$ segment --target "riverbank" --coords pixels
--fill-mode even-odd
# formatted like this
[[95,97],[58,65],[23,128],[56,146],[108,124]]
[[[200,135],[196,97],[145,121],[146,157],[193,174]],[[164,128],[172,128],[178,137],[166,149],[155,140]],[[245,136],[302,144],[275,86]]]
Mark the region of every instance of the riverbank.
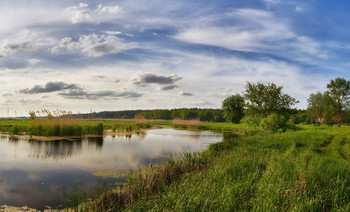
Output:
[[350,134],[349,127],[338,128],[323,126],[304,126],[302,130],[262,136],[226,136],[223,142],[211,145],[207,152],[194,156],[186,155],[174,161],[170,161],[157,168],[141,172],[134,172],[130,177],[126,187],[107,192],[97,199],[86,205],[88,210],[137,211],[223,211],[242,210],[265,211],[326,211],[335,210],[346,211],[350,210],[350,180]]

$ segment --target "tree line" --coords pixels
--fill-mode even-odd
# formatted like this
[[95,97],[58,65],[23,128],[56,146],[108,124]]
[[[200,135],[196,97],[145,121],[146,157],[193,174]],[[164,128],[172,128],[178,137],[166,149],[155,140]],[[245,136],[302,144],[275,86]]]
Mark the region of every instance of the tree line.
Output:
[[143,110],[135,110],[113,111],[106,111],[90,113],[82,114],[73,114],[73,118],[80,118],[84,119],[93,118],[101,118],[128,119],[140,118],[153,119],[157,119],[170,120],[174,119],[191,120],[196,119],[201,121],[218,122],[225,122],[222,109],[212,109],[190,108],[181,108],[177,109],[165,109]]
[[305,110],[299,110],[292,107],[299,101],[287,94],[283,93],[283,87],[272,83],[255,83],[247,82],[244,92],[235,94],[223,100],[221,109],[182,108],[176,109],[133,110],[115,111],[105,111],[96,113],[78,114],[73,115],[74,118],[105,118],[128,119],[138,118],[171,120],[174,119],[191,120],[196,119],[201,121],[218,122],[245,123],[251,126],[259,126],[267,130],[284,130],[294,124],[302,123],[311,124],[338,124],[339,127],[343,123],[350,123],[350,82],[342,78],[337,78],[327,83],[327,91],[312,93],[308,99],[308,108]]
[[265,84],[261,83],[252,84],[254,83],[247,82],[245,91],[241,94],[235,94],[225,99],[222,103],[222,108],[224,112],[224,117],[228,122],[237,123],[243,122],[252,125],[260,126],[264,128],[285,129],[289,125],[302,122],[323,124],[322,123],[332,124],[336,122],[340,128],[342,122],[347,122],[349,119],[350,93],[350,82],[342,78],[336,78],[327,85],[327,91],[323,93],[312,93],[308,99],[308,106],[307,110],[299,110],[291,108],[299,101],[294,98],[282,92],[283,87],[272,83]]
[[201,121],[218,122],[224,122],[225,120],[223,114],[223,110],[219,109],[210,109],[190,108],[182,108],[178,109],[159,109],[146,111],[139,113],[135,115],[135,118],[158,119],[172,120],[173,119],[192,120],[196,119]]

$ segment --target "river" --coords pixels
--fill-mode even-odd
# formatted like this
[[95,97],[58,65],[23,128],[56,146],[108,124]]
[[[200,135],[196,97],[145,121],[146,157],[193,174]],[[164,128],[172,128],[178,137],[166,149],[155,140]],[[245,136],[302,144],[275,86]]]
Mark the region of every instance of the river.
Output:
[[76,184],[82,184],[88,188],[92,188],[97,185],[97,182],[107,182],[112,183],[116,179],[99,177],[93,175],[94,172],[110,170],[113,171],[124,171],[133,170],[147,166],[151,163],[154,165],[161,163],[170,155],[176,156],[178,154],[184,152],[199,152],[204,150],[212,143],[222,141],[223,134],[205,131],[192,131],[168,129],[153,129],[141,133],[125,136],[114,136],[108,135],[98,138],[85,138],[74,141],[61,140],[59,141],[40,141],[12,138],[8,136],[0,136],[0,205],[9,205],[19,207],[24,206],[28,206],[35,209],[42,210],[48,207],[55,208],[61,208],[65,201],[62,194],[62,190],[66,191],[72,188]]

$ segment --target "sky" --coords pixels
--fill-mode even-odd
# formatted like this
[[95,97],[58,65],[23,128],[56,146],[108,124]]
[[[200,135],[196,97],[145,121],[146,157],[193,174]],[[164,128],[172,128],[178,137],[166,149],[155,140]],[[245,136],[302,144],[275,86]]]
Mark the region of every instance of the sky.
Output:
[[301,109],[307,108],[307,99],[311,93],[324,92],[330,80],[340,77],[350,80],[350,2],[343,0],[328,1],[324,0],[218,0],[214,1],[204,0],[86,0],[1,0],[0,8],[0,117],[15,116],[28,116],[28,111],[45,109],[50,110],[64,110],[79,113],[135,109],[184,108],[220,108],[223,100],[232,95],[244,92],[247,82],[274,83],[279,86],[283,86],[283,92],[301,101],[294,107]]

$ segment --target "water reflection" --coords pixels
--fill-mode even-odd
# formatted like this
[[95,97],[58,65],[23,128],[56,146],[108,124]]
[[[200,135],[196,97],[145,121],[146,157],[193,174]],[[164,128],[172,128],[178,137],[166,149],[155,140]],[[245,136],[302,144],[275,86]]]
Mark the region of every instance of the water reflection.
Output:
[[[101,151],[103,144],[103,137],[94,137],[92,138],[79,139],[71,140],[65,140],[45,141],[29,140],[29,151],[28,155],[30,158],[43,159],[52,159],[56,160],[65,159],[72,157],[72,155],[78,155],[82,152],[83,145],[87,144],[87,149],[93,149],[97,151]],[[13,142],[11,139],[8,141]]]
[[15,139],[8,137],[0,137],[0,205],[27,206],[42,209],[47,205],[55,207],[63,203],[57,188],[69,188],[74,182],[79,181],[90,187],[98,178],[92,175],[93,172],[98,171],[110,170],[115,171],[125,171],[142,167],[146,167],[151,162],[155,165],[165,160],[166,156],[170,154],[175,155],[179,153],[186,152],[201,151],[205,149],[208,145],[222,140],[222,134],[206,132],[183,131],[164,129],[158,129],[128,136],[122,135],[98,137],[94,138],[84,138],[79,140],[39,141],[19,139]]
[[64,159],[68,158],[72,156],[72,154],[78,154],[81,152],[82,144],[82,140],[74,141],[61,140],[55,141],[49,141],[41,142],[43,141],[30,140],[29,143],[30,143],[30,147],[28,156],[32,158],[43,159],[49,159],[51,158],[55,160]]

